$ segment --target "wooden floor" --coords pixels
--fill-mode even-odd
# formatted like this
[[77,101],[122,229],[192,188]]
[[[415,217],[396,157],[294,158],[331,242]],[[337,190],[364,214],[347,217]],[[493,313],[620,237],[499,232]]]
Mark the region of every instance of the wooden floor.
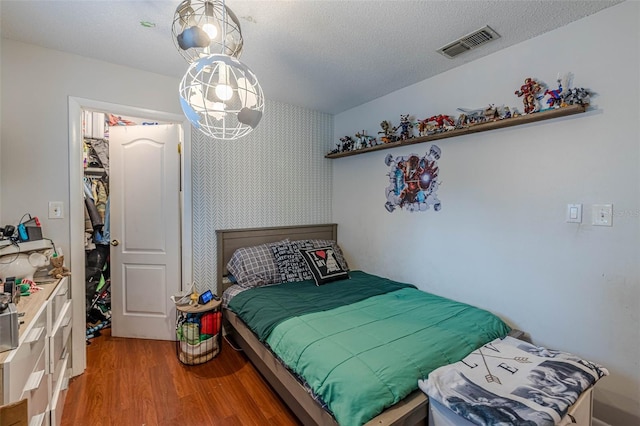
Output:
[[175,342],[118,338],[112,337],[108,328],[87,347],[87,368],[84,374],[71,380],[65,403],[62,422],[62,426],[142,426],[166,425],[177,426],[241,425],[299,425],[299,422],[249,362],[241,352],[236,352],[225,342],[219,355],[207,363],[197,366],[183,366],[176,357]]

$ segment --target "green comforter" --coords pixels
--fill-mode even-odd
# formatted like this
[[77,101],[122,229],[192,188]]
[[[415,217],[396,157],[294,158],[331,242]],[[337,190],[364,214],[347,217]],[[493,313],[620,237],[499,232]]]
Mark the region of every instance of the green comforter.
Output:
[[[365,298],[350,304],[285,318],[273,326],[265,341],[271,348],[295,373],[301,376],[327,405],[340,425],[360,425],[371,419],[386,408],[400,401],[418,387],[418,379],[423,379],[435,368],[458,361],[477,348],[494,339],[506,335],[509,329],[500,319],[486,311],[405,286],[399,289]],[[341,288],[351,285],[351,280],[336,283],[331,293],[340,298]],[[232,300],[230,307],[235,304],[236,298],[252,291],[243,292]]]
[[288,318],[309,313],[328,310],[363,300],[370,297],[413,286],[357,271],[351,271],[349,280],[336,281],[317,287],[313,281],[306,281],[285,283],[273,286],[260,287],[245,291],[235,296],[229,304],[229,308],[241,318],[263,342],[276,325]]

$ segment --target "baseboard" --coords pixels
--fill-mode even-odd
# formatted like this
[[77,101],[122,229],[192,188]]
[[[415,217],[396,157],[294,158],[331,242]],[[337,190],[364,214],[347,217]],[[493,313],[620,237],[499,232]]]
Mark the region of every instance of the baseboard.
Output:
[[[606,404],[594,398],[593,411],[594,415],[593,420],[593,426],[609,426],[616,425],[614,426],[640,425],[640,416],[624,411],[616,407]],[[599,419],[606,419],[606,422],[601,420]],[[597,417],[597,423],[595,415]]]

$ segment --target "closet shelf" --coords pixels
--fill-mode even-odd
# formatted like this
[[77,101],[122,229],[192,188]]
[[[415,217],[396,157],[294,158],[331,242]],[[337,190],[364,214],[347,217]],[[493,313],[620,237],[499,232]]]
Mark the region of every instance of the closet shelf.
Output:
[[375,151],[393,148],[408,145],[432,141],[492,130],[531,123],[556,118],[582,113],[587,110],[588,105],[583,105],[575,104],[556,109],[552,109],[505,119],[474,124],[467,127],[452,130],[425,136],[420,136],[405,140],[373,146],[356,150],[326,154],[325,158],[333,159]]

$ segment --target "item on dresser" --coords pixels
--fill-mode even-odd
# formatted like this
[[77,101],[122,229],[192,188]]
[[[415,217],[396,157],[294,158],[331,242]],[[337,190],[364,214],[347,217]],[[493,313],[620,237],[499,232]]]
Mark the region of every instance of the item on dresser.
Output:
[[7,292],[2,292],[4,293],[0,293],[0,313],[4,312],[8,307],[8,305],[11,301],[11,294]]
[[[21,236],[21,241],[35,241],[43,239],[41,225],[38,217],[33,217],[27,221],[20,224],[18,228]],[[27,238],[22,238],[23,234]]]
[[[0,302],[0,353],[18,347],[19,339],[19,322],[17,310],[14,303]],[[5,292],[0,297],[7,300]],[[1,308],[3,304],[6,308]]]
[[10,254],[0,257],[0,279],[5,279],[9,277],[21,278],[24,283],[24,281],[33,282],[33,276],[37,269],[47,266],[47,258],[43,253],[34,252],[29,254],[23,253],[18,253]]
[[436,401],[459,416],[474,424],[481,425],[501,424],[506,421],[510,424],[547,426],[564,424],[563,418],[584,392],[588,390],[601,378],[609,374],[606,368],[568,353],[539,347],[507,336],[493,341],[472,352],[461,361],[441,367],[429,374],[428,379],[419,381],[419,386],[429,397],[431,401]]
[[71,275],[69,269],[64,266],[64,255],[55,255],[55,254],[48,259],[52,267],[48,274],[48,275],[52,276],[56,278],[61,278],[65,276]]
[[[13,301],[13,297],[16,290],[16,281],[15,277],[7,277],[4,282],[2,291],[7,295],[8,299],[5,303],[9,303]],[[0,308],[0,312],[2,310],[1,306]]]

